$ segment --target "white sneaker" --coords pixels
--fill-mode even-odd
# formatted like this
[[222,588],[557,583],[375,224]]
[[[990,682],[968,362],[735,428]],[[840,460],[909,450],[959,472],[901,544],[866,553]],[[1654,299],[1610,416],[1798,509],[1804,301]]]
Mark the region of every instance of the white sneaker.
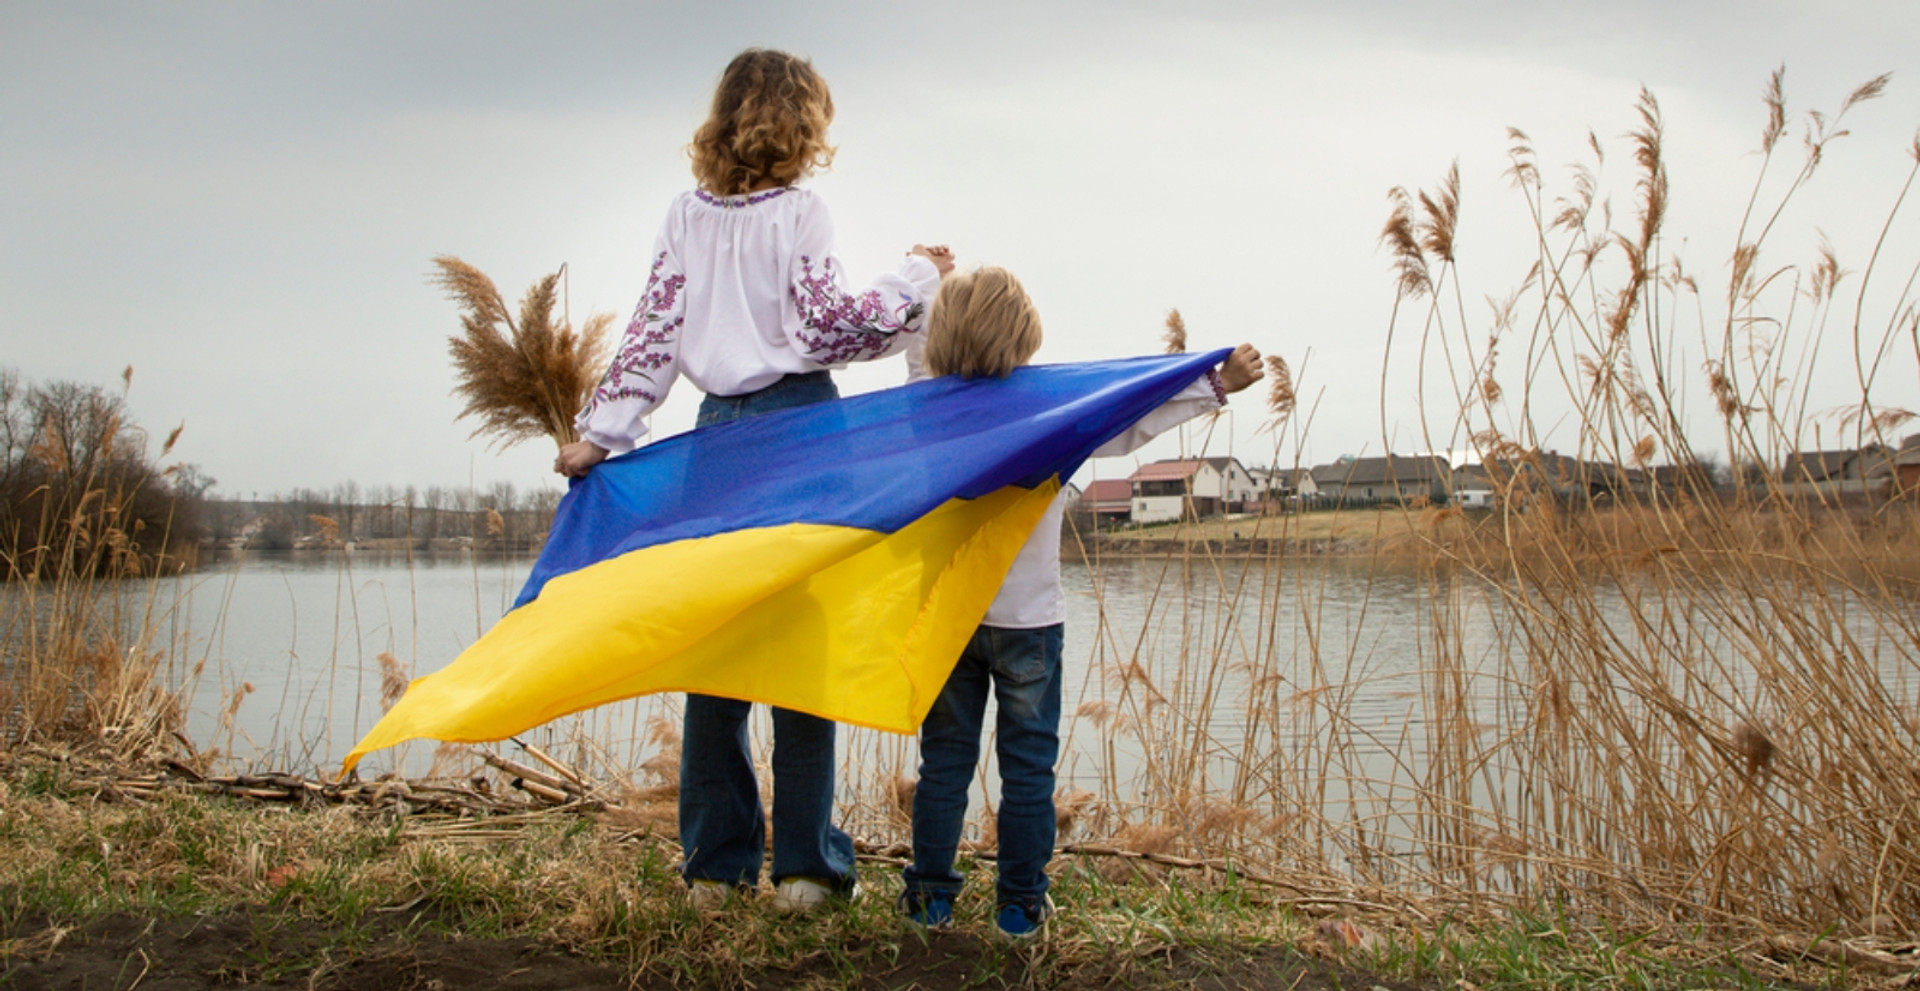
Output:
[[815,878],[803,877],[793,877],[782,880],[776,887],[771,906],[777,912],[788,914],[806,913],[818,910],[837,898],[850,902],[859,897],[860,889],[857,882],[843,893],[837,891],[828,883]]
[[704,879],[696,879],[689,882],[687,896],[689,904],[694,910],[703,914],[716,914],[723,911],[728,901],[734,894],[734,886],[719,881]]

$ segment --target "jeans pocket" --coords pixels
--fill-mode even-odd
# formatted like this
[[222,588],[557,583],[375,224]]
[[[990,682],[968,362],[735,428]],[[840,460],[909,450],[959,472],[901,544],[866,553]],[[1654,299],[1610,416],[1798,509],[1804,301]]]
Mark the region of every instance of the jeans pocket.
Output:
[[1016,685],[1026,685],[1044,681],[1057,666],[1049,650],[1049,635],[1054,628],[995,630],[992,637],[993,654],[992,671],[998,679]]

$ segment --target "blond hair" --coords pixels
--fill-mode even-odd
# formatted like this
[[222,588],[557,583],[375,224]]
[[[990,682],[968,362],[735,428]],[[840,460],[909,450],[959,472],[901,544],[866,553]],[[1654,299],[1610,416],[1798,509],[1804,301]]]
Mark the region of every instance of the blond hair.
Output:
[[930,313],[924,355],[926,368],[933,375],[957,374],[966,377],[1003,377],[1029,360],[1041,345],[1042,331],[1039,313],[1017,278],[1003,268],[984,267],[971,272],[953,275],[943,282]]
[[830,164],[836,149],[827,144],[827,132],[835,111],[827,85],[808,60],[783,52],[754,48],[740,53],[727,67],[716,90],[708,119],[700,126],[688,148],[696,180],[710,193],[726,196],[745,193],[768,180],[783,187]]

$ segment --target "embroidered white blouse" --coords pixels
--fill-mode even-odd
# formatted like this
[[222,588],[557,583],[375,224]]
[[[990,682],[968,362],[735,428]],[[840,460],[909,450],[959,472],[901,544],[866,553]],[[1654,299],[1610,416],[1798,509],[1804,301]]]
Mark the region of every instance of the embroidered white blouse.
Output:
[[919,336],[940,278],[931,260],[910,254],[897,269],[858,292],[845,288],[841,266],[835,254],[833,223],[822,201],[807,190],[790,187],[723,198],[696,189],[676,197],[655,243],[648,282],[606,374],[575,422],[582,437],[615,455],[633,449],[647,433],[644,417],[659,405],[680,375],[705,393],[733,397],[763,388],[787,374],[810,372],[888,356]]

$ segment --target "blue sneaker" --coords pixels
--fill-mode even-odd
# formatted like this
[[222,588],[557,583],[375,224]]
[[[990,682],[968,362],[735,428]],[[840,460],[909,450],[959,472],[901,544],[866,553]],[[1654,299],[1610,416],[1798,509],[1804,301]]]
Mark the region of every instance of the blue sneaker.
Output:
[[908,889],[902,892],[899,901],[900,912],[909,923],[924,929],[936,930],[948,928],[953,920],[953,896],[949,893]]
[[1044,896],[1040,902],[1030,904],[1008,903],[1001,905],[996,915],[996,930],[1001,937],[1017,941],[1030,939],[1043,935],[1047,921],[1056,909],[1050,896]]

